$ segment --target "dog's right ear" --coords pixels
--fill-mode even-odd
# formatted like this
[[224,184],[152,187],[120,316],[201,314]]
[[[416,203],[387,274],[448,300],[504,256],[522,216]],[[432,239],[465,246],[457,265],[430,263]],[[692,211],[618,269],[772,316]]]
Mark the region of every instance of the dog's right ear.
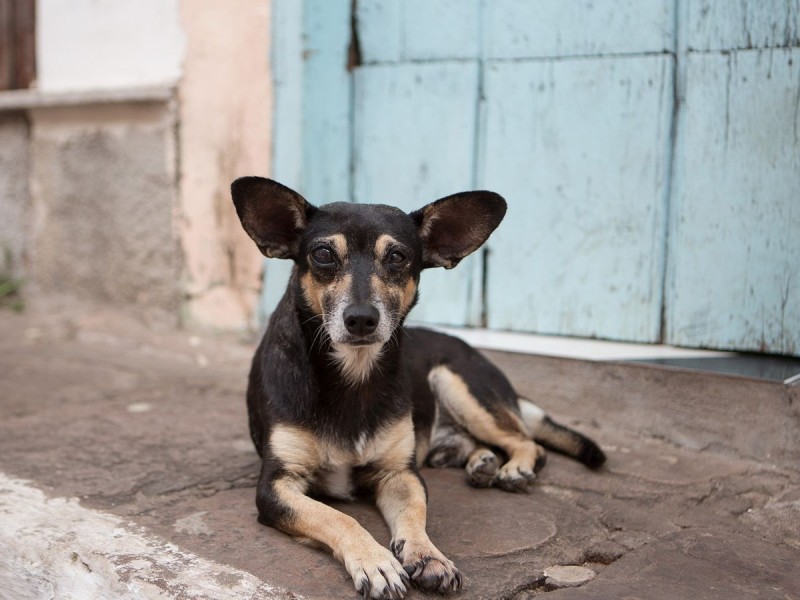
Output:
[[244,229],[265,256],[276,258],[296,258],[300,235],[316,209],[299,194],[275,181],[259,177],[251,176],[237,179],[231,184],[231,192],[236,211]]

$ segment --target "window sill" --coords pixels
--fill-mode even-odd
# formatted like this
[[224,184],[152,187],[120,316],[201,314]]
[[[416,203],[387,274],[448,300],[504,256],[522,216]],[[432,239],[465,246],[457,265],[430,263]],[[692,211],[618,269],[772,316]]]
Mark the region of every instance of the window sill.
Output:
[[154,103],[167,102],[173,99],[175,95],[175,88],[171,86],[155,86],[147,87],[61,92],[44,92],[33,89],[0,91],[0,112],[55,107],[90,105],[97,104],[136,103]]

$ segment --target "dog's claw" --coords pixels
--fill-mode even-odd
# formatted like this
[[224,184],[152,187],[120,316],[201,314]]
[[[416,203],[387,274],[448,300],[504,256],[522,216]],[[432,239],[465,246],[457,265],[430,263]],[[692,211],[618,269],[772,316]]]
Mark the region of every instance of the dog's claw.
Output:
[[390,544],[390,548],[392,552],[395,556],[399,558],[399,556],[403,549],[405,545],[405,539],[401,539],[396,541],[392,541]]
[[365,571],[364,573],[365,580],[360,590],[357,590],[361,593],[364,600],[369,600],[370,596],[371,596],[372,586],[371,582]]

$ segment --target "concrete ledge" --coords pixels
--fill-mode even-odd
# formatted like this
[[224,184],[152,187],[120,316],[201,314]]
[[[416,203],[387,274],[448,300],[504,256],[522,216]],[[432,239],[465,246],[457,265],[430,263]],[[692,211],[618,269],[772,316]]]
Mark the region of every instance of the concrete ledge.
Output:
[[176,89],[171,86],[156,86],[150,87],[116,89],[64,92],[43,92],[35,89],[6,91],[0,92],[0,111],[16,111],[40,108],[118,103],[137,103],[166,102],[175,97]]
[[264,582],[249,573],[202,558],[148,534],[143,529],[111,515],[81,507],[75,499],[48,498],[38,489],[0,473],[0,565],[0,588],[5,597],[21,600],[33,600],[41,598],[80,598],[84,600],[151,598],[200,598],[211,597],[221,600],[243,598],[258,600],[289,598],[290,594]]

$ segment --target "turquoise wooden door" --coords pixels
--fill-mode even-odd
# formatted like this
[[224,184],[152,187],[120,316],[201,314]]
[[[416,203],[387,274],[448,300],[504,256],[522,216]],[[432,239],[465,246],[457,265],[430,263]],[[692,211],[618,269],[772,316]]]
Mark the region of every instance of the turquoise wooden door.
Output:
[[666,339],[674,344],[800,355],[800,47],[800,1],[765,0],[734,3],[692,0],[685,5],[681,33],[683,44],[678,83],[682,102],[677,124],[677,141],[671,213],[665,320]]
[[[274,57],[276,102],[274,175],[318,202],[341,200],[393,203],[409,210],[441,196],[467,188],[488,188],[505,195],[510,213],[483,251],[450,272],[425,272],[420,303],[411,317],[428,322],[635,341],[800,353],[799,267],[800,189],[798,162],[798,2],[744,2],[728,12],[718,3],[695,0],[395,0],[276,0]],[[280,266],[268,263],[265,291],[267,312],[282,290]]]

